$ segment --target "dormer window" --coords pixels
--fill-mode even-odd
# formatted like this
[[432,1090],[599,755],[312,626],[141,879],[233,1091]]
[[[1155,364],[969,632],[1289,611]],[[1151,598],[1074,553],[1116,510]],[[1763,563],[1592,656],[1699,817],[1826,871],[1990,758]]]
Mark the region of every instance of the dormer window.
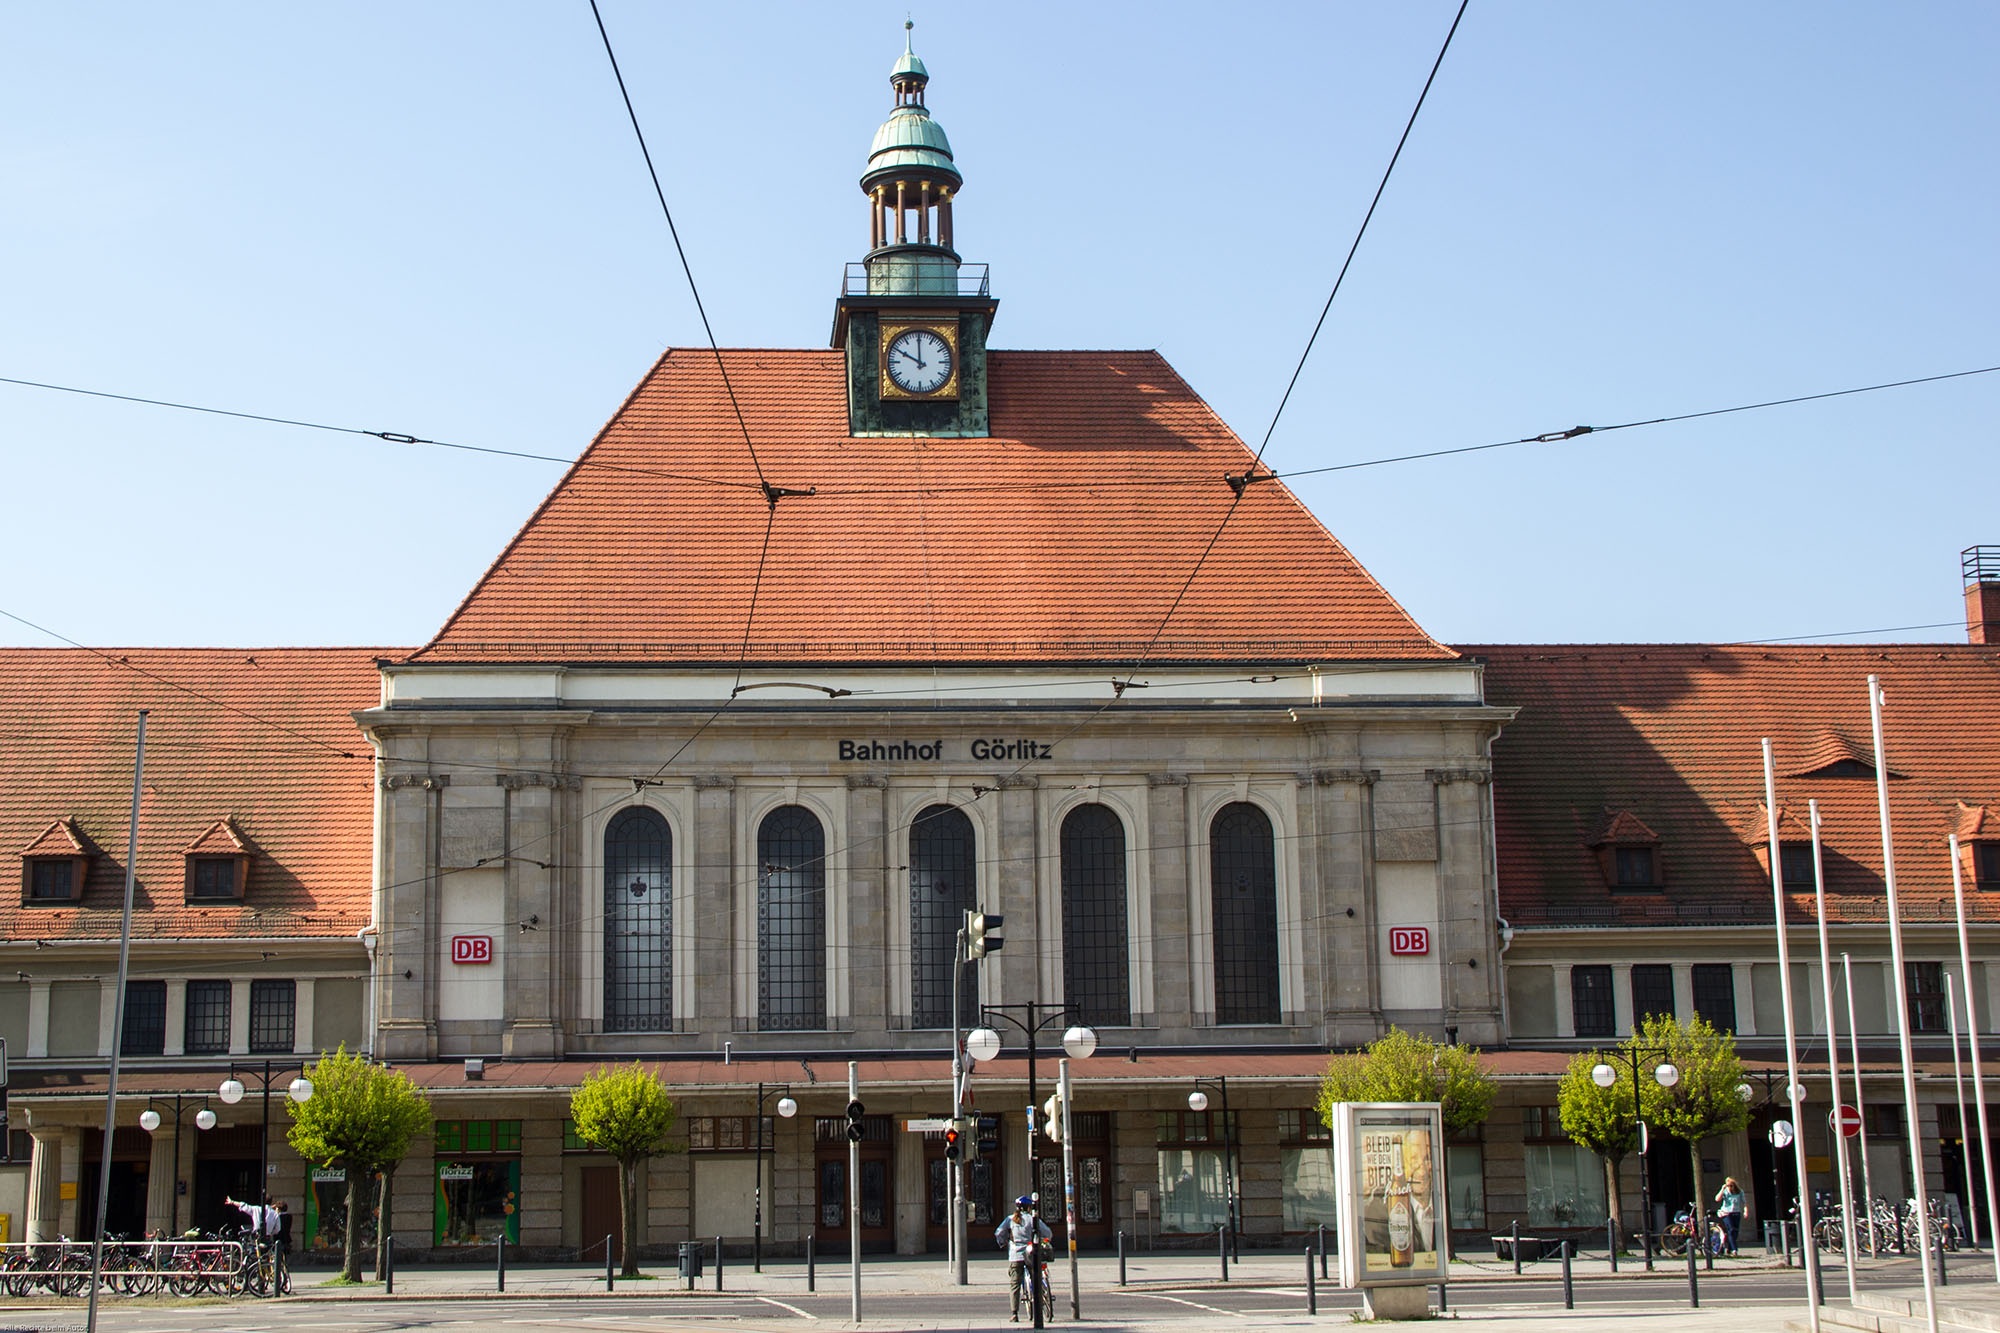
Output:
[[252,851],[229,819],[222,819],[211,825],[185,850],[185,900],[189,903],[223,903],[241,901],[246,894]]
[[1972,842],[1970,849],[1974,883],[1977,888],[1983,890],[2000,891],[2000,840]]
[[1655,848],[1648,846],[1628,846],[1615,848],[1615,861],[1616,883],[1619,888],[1651,888],[1657,885]]
[[1782,842],[1780,864],[1782,885],[1788,890],[1812,891],[1816,886],[1813,849],[1810,843]]
[[1654,831],[1629,810],[1606,810],[1599,831],[1589,844],[1597,858],[1606,886],[1616,891],[1655,891],[1664,886],[1660,839]]
[[72,820],[59,820],[52,824],[22,851],[22,901],[24,905],[72,905],[80,901],[88,869],[90,848]]

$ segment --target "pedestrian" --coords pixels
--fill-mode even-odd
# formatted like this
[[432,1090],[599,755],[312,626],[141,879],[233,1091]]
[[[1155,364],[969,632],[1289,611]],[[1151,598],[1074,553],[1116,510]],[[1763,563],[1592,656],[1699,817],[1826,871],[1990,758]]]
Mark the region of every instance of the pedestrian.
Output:
[[1027,1195],[1016,1199],[1013,1212],[995,1228],[995,1239],[1007,1249],[1011,1304],[1010,1322],[1019,1322],[1023,1277],[1026,1270],[1031,1290],[1031,1300],[1040,1300],[1038,1273],[1029,1266],[1037,1264],[1039,1241],[1052,1239],[1052,1230],[1032,1212],[1033,1200]]
[[244,1214],[246,1230],[259,1245],[264,1244],[267,1237],[275,1236],[280,1228],[276,1211],[268,1206],[268,1198],[265,1205],[251,1204],[225,1196],[225,1204],[235,1208]]
[[1746,1208],[1745,1197],[1736,1178],[1731,1176],[1726,1178],[1715,1199],[1719,1219],[1724,1230],[1727,1255],[1737,1255],[1739,1251],[1740,1231]]

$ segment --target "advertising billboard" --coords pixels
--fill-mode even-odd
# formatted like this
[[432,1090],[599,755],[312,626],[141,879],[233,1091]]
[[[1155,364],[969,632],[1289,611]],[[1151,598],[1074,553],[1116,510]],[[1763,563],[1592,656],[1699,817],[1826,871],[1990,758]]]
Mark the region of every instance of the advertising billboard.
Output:
[[1352,1288],[1436,1283],[1446,1280],[1448,1229],[1445,1207],[1442,1117],[1438,1103],[1340,1103],[1332,1107],[1337,1189],[1341,1200],[1340,1255],[1343,1285]]

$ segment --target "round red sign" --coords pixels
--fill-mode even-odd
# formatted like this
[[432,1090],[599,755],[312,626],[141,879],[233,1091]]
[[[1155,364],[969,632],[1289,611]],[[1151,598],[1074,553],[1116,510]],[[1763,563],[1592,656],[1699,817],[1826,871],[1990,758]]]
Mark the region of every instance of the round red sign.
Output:
[[1829,1114],[1830,1126],[1837,1129],[1844,1138],[1852,1138],[1857,1136],[1861,1129],[1862,1117],[1859,1108],[1851,1105],[1842,1104]]

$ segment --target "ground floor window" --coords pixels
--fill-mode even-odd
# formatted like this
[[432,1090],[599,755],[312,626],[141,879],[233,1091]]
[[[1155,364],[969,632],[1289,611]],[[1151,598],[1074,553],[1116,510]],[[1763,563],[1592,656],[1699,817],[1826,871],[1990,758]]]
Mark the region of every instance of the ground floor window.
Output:
[[1208,1149],[1161,1149],[1158,1154],[1162,1231],[1168,1233],[1188,1233],[1211,1232],[1227,1221],[1227,1212],[1222,1151],[1218,1148]]
[[1523,1146],[1528,1202],[1528,1223],[1532,1226],[1600,1226],[1608,1214],[1603,1166],[1594,1152],[1572,1144],[1528,1144]]
[[1315,1110],[1284,1110],[1279,1111],[1279,1137],[1283,1228],[1288,1231],[1310,1231],[1321,1226],[1334,1227],[1337,1221],[1337,1204],[1330,1128]]
[[1483,1171],[1483,1146],[1477,1143],[1447,1144],[1446,1159],[1447,1202],[1449,1223],[1454,1228],[1486,1228],[1486,1210]]
[[439,1161],[436,1168],[437,1182],[434,1217],[434,1242],[438,1247],[492,1245],[503,1237],[510,1243],[519,1242],[519,1216],[518,1209],[520,1164],[518,1159],[471,1161]]
[[[348,1212],[347,1208],[348,1172],[343,1168],[312,1167],[309,1172],[304,1209],[304,1249],[310,1253],[337,1255],[344,1254]],[[374,1247],[377,1215],[373,1176],[363,1177],[362,1188],[368,1192],[361,1203],[359,1246],[364,1251]]]

